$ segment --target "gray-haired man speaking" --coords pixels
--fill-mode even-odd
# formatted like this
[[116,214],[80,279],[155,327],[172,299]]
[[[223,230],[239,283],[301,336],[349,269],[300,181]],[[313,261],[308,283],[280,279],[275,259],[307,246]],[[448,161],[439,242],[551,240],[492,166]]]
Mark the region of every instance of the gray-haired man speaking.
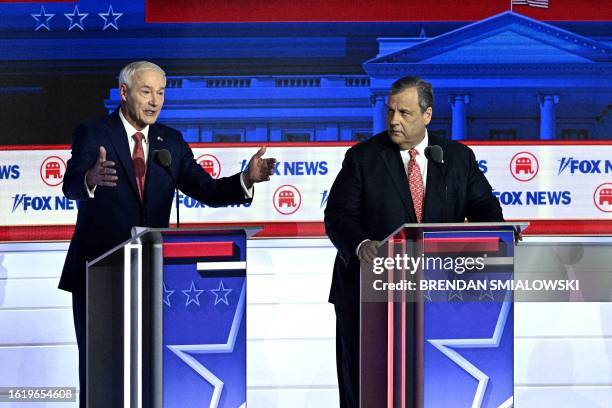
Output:
[[[86,343],[86,312],[85,283],[86,261],[92,260],[129,238],[132,226],[168,227],[170,214],[175,188],[207,205],[218,206],[250,202],[253,194],[253,184],[268,180],[274,169],[274,159],[263,159],[264,146],[250,159],[248,170],[226,178],[213,179],[196,163],[192,152],[179,131],[156,123],[164,102],[166,75],[160,67],[148,61],[132,62],[122,69],[119,79],[120,106],[110,115],[99,120],[80,124],[74,131],[72,143],[72,157],[68,162],[63,185],[64,195],[79,202],[76,226],[66,259],[59,287],[72,293],[74,322],[79,351],[80,407],[85,407]],[[164,168],[163,162],[155,157],[155,152],[166,149],[172,158],[169,168]]]

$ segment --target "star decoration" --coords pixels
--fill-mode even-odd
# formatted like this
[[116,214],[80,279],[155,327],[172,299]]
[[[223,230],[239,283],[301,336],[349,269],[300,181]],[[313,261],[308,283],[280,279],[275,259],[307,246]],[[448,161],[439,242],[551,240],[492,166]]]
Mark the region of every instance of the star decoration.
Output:
[[36,20],[37,24],[37,25],[34,31],[38,31],[39,29],[44,28],[48,31],[51,31],[50,24],[50,20],[56,15],[54,14],[47,14],[45,10],[44,5],[41,5],[41,8],[40,13],[36,14],[31,14],[32,17]]
[[163,283],[164,297],[163,302],[169,306],[171,308],[170,297],[175,291],[173,290],[168,290],[165,284],[166,283]]
[[[491,338],[467,339],[431,339],[427,341],[460,367],[475,378],[478,382],[472,405],[473,408],[479,408],[481,407],[489,380],[488,376],[455,350],[465,348],[499,348],[506,323],[512,304],[510,300],[511,298],[507,295],[502,305],[494,331]],[[513,407],[513,397],[511,396],[499,406],[502,408]]]
[[[238,302],[226,343],[216,344],[169,345],[166,346],[184,362],[204,379],[213,386],[213,392],[209,406],[211,408],[216,408],[218,407],[224,385],[223,381],[208,369],[191,354],[210,354],[233,353],[242,320],[245,306],[245,285],[243,284]],[[242,403],[241,407],[247,406]]]
[[227,289],[225,288],[222,280],[221,280],[217,289],[210,289],[210,292],[214,294],[215,296],[215,300],[214,304],[215,306],[220,302],[222,302],[229,306],[229,302],[227,298],[227,297],[232,290],[233,289]]
[[478,300],[481,301],[485,298],[489,298],[492,301],[494,301],[494,295],[491,288],[490,287],[490,282],[489,277],[485,275],[484,281],[487,283],[487,289],[484,289],[480,290],[480,292]]
[[71,31],[74,27],[78,28],[83,31],[84,31],[84,29],[83,20],[87,17],[89,13],[80,13],[78,7],[78,5],[75,5],[75,7],[73,11],[73,13],[69,14],[67,13],[63,15],[70,20],[70,24],[68,30]]
[[456,298],[461,301],[463,301],[463,295],[461,290],[456,290],[452,289],[449,291],[448,300],[449,302],[455,298]]
[[200,306],[199,297],[204,291],[205,290],[202,290],[196,289],[195,285],[193,281],[191,281],[190,289],[186,290],[182,290],[182,293],[186,295],[187,297],[186,305],[187,307],[190,303],[194,303]]
[[103,31],[110,27],[114,28],[115,30],[119,31],[118,23],[117,20],[124,14],[122,13],[115,13],[113,9],[112,5],[109,5],[109,8],[107,13],[98,13],[99,16],[104,19],[104,24]]

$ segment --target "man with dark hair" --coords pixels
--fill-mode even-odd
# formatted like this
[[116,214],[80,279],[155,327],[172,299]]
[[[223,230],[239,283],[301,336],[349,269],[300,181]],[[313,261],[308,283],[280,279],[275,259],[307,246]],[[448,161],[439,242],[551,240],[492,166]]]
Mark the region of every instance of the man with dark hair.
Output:
[[[129,238],[133,226],[168,228],[175,187],[192,197],[210,206],[221,206],[252,201],[254,183],[269,180],[275,166],[275,159],[262,159],[265,150],[264,146],[251,158],[247,171],[215,180],[197,164],[190,148],[184,141],[180,132],[156,122],[164,102],[166,75],[160,67],[148,61],[137,61],[129,64],[120,71],[119,84],[120,106],[110,115],[99,120],[79,125],[74,131],[71,155],[64,178],[63,191],[68,198],[79,201],[77,221],[64,266],[59,287],[72,293],[74,322],[79,352],[80,408],[85,407],[86,393],[86,313],[85,282],[86,264]],[[164,166],[154,153],[162,148],[170,152],[172,164]]]
[[405,90],[413,87],[416,90],[418,98],[418,104],[422,113],[424,113],[429,107],[433,109],[434,101],[433,90],[430,83],[417,77],[408,76],[401,78],[393,83],[389,95],[395,95],[399,94]]
[[[337,249],[329,301],[334,304],[336,313],[336,350],[341,408],[359,407],[359,356],[359,283],[360,261],[372,262],[377,255],[377,247],[381,241],[404,223],[434,223],[476,221],[488,222],[503,221],[501,207],[484,175],[479,169],[473,151],[464,145],[429,135],[426,127],[431,121],[433,110],[433,94],[431,84],[417,77],[404,77],[393,83],[388,99],[387,130],[350,148],[347,152],[341,169],[332,186],[325,211],[325,225],[328,236]],[[425,147],[438,144],[443,150],[443,163],[434,163],[425,157]]]

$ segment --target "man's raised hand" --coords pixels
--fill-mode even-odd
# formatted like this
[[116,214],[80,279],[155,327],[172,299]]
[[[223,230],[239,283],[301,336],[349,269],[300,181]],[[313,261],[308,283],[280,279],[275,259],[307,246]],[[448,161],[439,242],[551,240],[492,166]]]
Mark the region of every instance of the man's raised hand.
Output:
[[93,167],[86,173],[86,181],[87,185],[90,189],[96,186],[116,187],[117,183],[116,182],[118,178],[116,175],[116,171],[114,168],[116,162],[108,161],[106,159],[106,151],[104,147],[100,145],[98,159]]
[[248,165],[247,178],[245,181],[246,187],[249,188],[255,183],[269,180],[270,176],[274,174],[276,163],[276,158],[262,158],[266,151],[266,147],[262,146],[251,158]]

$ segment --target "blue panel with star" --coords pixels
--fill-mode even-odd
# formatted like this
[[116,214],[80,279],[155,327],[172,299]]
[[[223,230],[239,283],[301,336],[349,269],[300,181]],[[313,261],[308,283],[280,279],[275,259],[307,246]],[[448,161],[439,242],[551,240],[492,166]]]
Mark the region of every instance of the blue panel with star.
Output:
[[199,237],[181,234],[165,236],[165,242],[234,242],[234,255],[213,259],[205,254],[200,257],[184,257],[164,258],[163,301],[164,305],[163,364],[164,408],[194,406],[219,407],[239,407],[246,402],[246,278],[244,269],[218,270],[198,270],[198,263],[215,262],[237,262],[246,260],[246,240],[242,234],[229,234]]
[[[510,295],[495,293],[494,302],[480,291],[456,291],[436,292],[431,301],[425,302],[424,383],[425,408],[450,407],[497,407],[512,403],[513,393],[513,308]],[[513,232],[470,232],[435,234],[436,238],[498,236],[500,241],[499,249],[485,255],[497,261],[492,267],[486,266],[483,274],[473,278],[484,278],[508,279],[512,276]],[[453,278],[445,271],[425,270],[425,277],[429,279]],[[472,254],[477,257],[485,254]],[[428,239],[428,232],[423,236]]]

